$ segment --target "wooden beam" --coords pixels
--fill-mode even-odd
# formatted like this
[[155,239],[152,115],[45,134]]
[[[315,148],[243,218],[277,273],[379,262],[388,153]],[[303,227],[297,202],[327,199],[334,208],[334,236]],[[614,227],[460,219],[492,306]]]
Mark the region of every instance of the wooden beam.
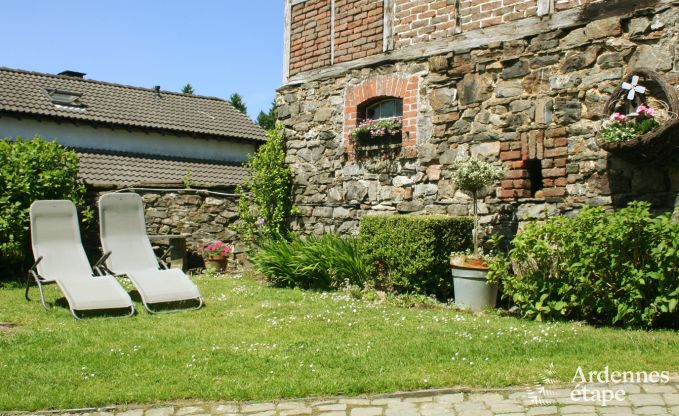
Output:
[[330,5],[331,10],[330,11],[330,65],[334,65],[335,51],[335,25],[336,9],[336,5],[335,0],[331,0]]
[[284,15],[284,30],[283,73],[283,81],[285,85],[289,80],[290,51],[291,23],[291,16],[292,2],[289,0],[284,0],[285,4]]
[[[336,65],[305,72],[291,77],[286,85],[297,85],[319,79],[339,76],[348,70],[390,62],[413,60],[452,52],[459,53],[493,43],[513,40],[536,35],[549,31],[584,25],[581,16],[584,6],[554,13],[546,17],[533,17],[486,28],[458,34],[447,38],[414,45]],[[655,9],[660,10],[678,4],[679,0],[658,0]],[[606,17],[616,16],[621,17],[630,16],[634,13],[612,9]]]
[[455,0],[455,33],[458,34],[462,32],[461,17],[461,0]]
[[395,18],[395,0],[384,0],[383,7],[384,16],[383,27],[383,53],[394,49],[394,41],[393,30]]
[[550,14],[554,11],[554,0],[537,0],[537,16],[544,16]]

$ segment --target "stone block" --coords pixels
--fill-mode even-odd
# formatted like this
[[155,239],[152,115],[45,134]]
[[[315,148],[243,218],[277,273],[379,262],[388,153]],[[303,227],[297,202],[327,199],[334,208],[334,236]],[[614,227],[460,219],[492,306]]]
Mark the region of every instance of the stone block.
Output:
[[519,96],[523,93],[523,82],[520,80],[514,80],[510,81],[499,81],[496,87],[495,92],[497,98],[507,98]]
[[489,74],[477,74],[470,72],[465,75],[461,82],[458,83],[458,89],[460,96],[460,102],[464,105],[468,105],[477,102],[484,101],[491,97],[493,85],[492,79]]
[[489,158],[495,161],[500,152],[500,141],[495,141],[493,142],[487,142],[475,144],[471,146],[470,150],[472,157],[479,158]]
[[584,33],[587,38],[591,40],[597,39],[617,36],[621,34],[622,30],[619,18],[615,17],[594,20],[586,25],[584,29]]
[[501,74],[501,77],[506,80],[516,78],[522,77],[530,73],[529,65],[529,61],[524,59],[519,60],[507,62]]

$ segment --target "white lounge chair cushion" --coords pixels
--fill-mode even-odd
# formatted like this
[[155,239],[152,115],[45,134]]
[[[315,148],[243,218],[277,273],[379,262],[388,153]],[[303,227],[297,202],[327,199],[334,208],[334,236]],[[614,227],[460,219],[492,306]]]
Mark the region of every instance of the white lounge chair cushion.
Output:
[[159,270],[146,269],[142,270],[125,271],[124,274],[128,276],[135,286],[139,291],[146,303],[170,302],[200,298],[200,293],[196,285],[179,269]]
[[72,309],[79,310],[112,309],[131,307],[132,303],[128,294],[112,276],[83,276],[77,279],[58,279],[56,282],[65,295]]
[[43,200],[34,202],[30,208],[31,240],[35,260],[42,257],[36,268],[43,282],[56,282],[64,294],[72,310],[114,309],[134,307],[131,298],[112,276],[95,277],[82,245],[75,206],[70,200]]

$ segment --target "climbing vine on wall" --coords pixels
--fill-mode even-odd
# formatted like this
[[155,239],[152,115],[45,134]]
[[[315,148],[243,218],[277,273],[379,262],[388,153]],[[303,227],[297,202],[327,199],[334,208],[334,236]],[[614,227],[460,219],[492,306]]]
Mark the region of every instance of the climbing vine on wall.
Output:
[[285,163],[285,140],[283,127],[280,125],[267,132],[267,140],[249,160],[246,166],[249,176],[243,187],[239,187],[238,191],[240,195],[239,206],[239,231],[243,240],[247,242],[255,242],[259,237],[278,238],[283,238],[287,236],[290,230],[289,223],[293,208],[292,197],[292,175],[290,167]]

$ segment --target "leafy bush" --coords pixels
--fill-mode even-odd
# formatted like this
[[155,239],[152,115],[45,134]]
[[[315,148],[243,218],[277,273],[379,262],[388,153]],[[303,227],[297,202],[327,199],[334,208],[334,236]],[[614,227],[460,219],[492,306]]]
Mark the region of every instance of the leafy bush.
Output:
[[245,182],[244,186],[250,193],[246,194],[240,186],[237,191],[240,195],[239,203],[240,237],[247,242],[254,242],[259,235],[268,238],[286,237],[289,231],[289,222],[293,207],[292,196],[292,175],[290,167],[285,163],[285,139],[281,125],[267,132],[267,140],[249,160],[246,166],[250,177]]
[[[84,201],[85,187],[77,178],[78,166],[78,159],[75,153],[53,142],[49,142],[37,136],[33,140],[13,139],[7,138],[0,140],[0,201],[0,257],[3,264],[7,263],[18,266],[29,252],[29,207],[36,199],[69,199],[81,207],[85,205]],[[83,216],[85,220],[91,218],[91,211],[86,209]]]
[[258,247],[251,256],[251,260],[256,270],[262,273],[276,286],[321,289],[335,288],[348,284],[361,285],[368,280],[369,267],[358,247],[358,241],[354,238],[345,238],[332,234],[328,234],[320,237],[312,236],[303,239],[295,236],[289,241],[278,238],[270,238],[262,240]]
[[471,232],[473,225],[471,218],[443,216],[403,216],[387,215],[385,216],[367,216],[362,218],[360,226],[361,249],[380,280],[375,282],[376,286],[399,292],[413,292],[421,294],[435,295],[441,299],[449,298],[452,293],[452,280],[449,263],[451,252],[465,250],[471,248]]
[[646,327],[676,325],[679,317],[679,224],[671,222],[669,214],[653,218],[646,203],[635,203],[612,214],[598,208],[585,209],[576,218],[554,217],[542,223],[531,223],[514,239],[510,259],[516,274],[509,273],[507,262],[498,261],[491,265],[490,277],[504,283],[504,296],[513,300],[526,317],[538,319],[564,318],[589,321],[595,323],[630,327]]

